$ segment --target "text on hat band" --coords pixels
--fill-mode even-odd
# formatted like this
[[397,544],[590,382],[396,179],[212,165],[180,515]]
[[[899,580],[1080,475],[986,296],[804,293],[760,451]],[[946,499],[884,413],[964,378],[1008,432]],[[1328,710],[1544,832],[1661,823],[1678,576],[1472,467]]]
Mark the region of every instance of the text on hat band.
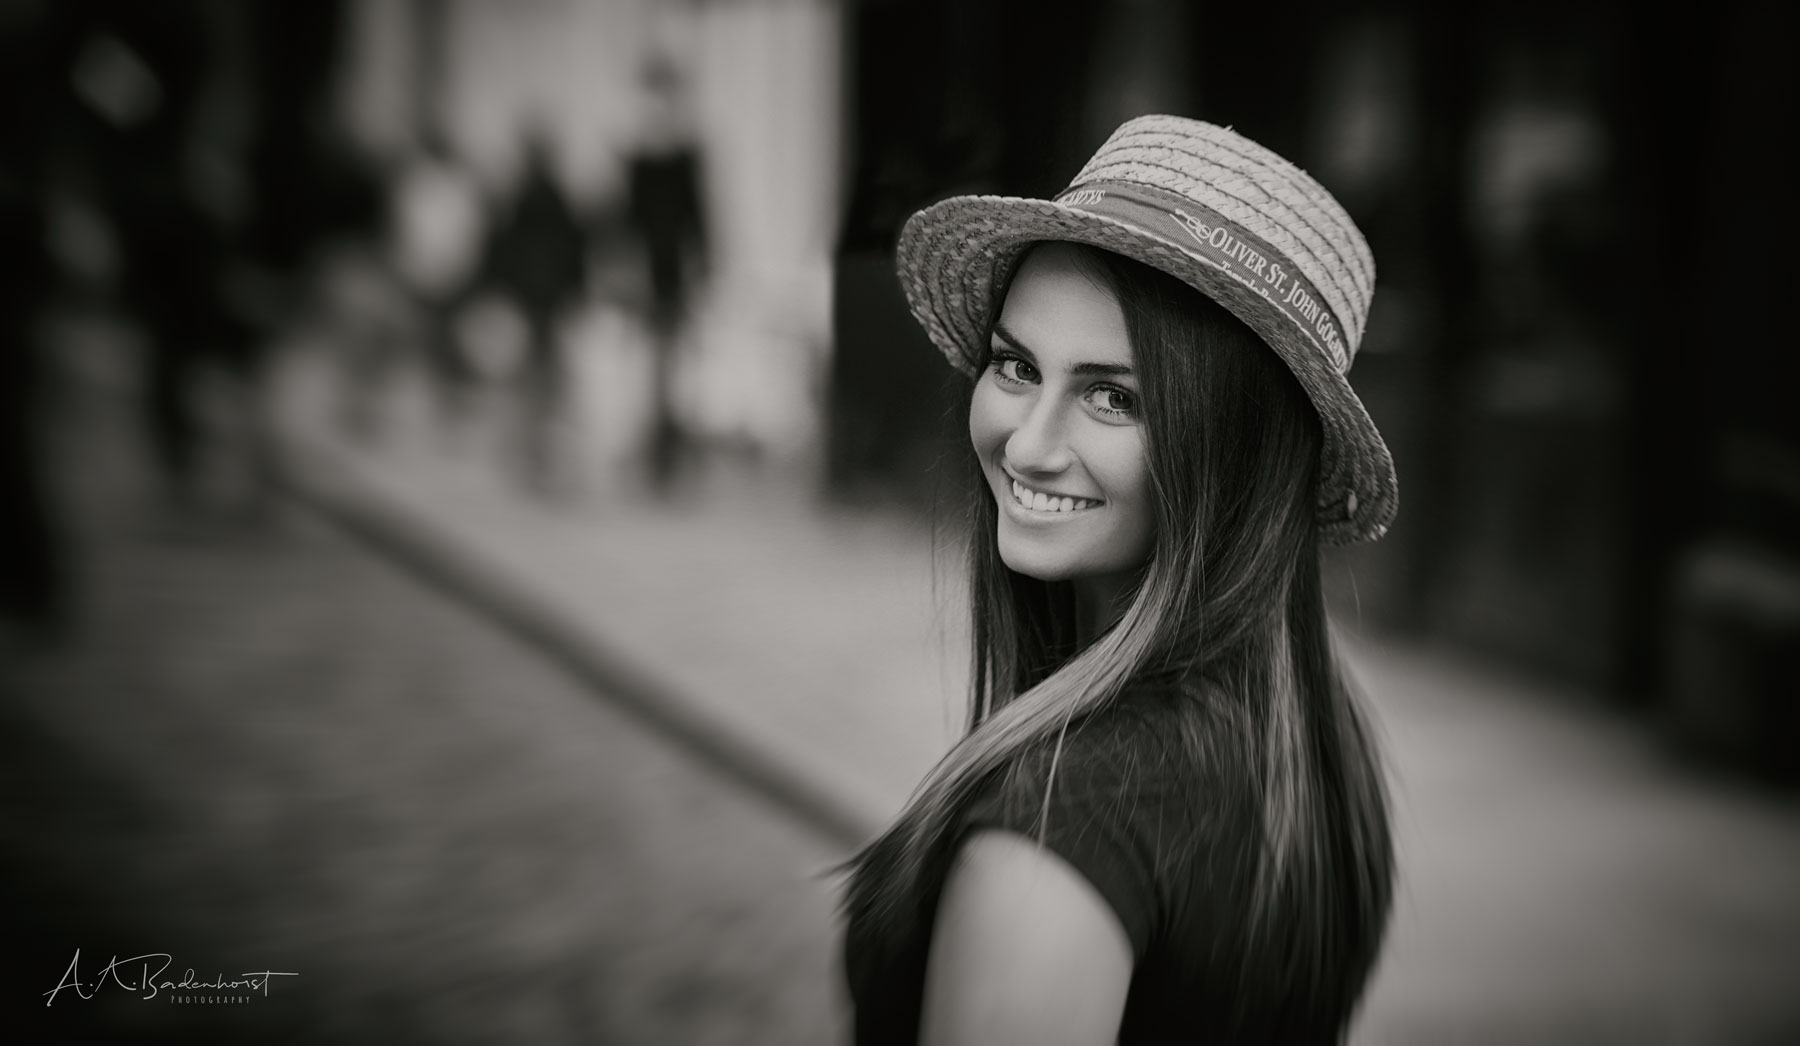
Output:
[[1217,269],[1276,306],[1325,353],[1341,374],[1348,370],[1350,356],[1347,341],[1337,319],[1313,284],[1265,240],[1210,208],[1187,197],[1153,187],[1113,182],[1095,182],[1074,188],[1057,197],[1056,203],[1117,221],[1170,244]]

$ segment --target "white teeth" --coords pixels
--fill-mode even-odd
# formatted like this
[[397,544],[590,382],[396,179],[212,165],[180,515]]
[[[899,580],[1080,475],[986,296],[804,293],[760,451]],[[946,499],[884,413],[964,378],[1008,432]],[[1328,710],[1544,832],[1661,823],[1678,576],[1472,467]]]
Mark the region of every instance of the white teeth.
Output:
[[1088,499],[1050,496],[1044,493],[1032,491],[1016,480],[1011,482],[1011,491],[1014,498],[1021,506],[1040,512],[1056,512],[1067,513],[1093,507],[1099,503]]

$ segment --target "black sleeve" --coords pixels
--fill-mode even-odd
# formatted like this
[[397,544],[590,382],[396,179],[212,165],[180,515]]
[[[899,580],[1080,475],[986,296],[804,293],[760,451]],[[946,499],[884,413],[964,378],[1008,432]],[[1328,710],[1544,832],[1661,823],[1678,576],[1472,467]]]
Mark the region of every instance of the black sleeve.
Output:
[[1104,898],[1129,936],[1135,957],[1140,959],[1168,920],[1174,881],[1204,841],[1196,838],[1193,801],[1195,769],[1191,758],[1170,750],[1170,739],[1142,718],[1113,716],[1070,727],[1057,754],[1054,741],[1030,751],[996,775],[968,807],[962,822],[965,830],[1000,829],[1038,840],[1077,870]]

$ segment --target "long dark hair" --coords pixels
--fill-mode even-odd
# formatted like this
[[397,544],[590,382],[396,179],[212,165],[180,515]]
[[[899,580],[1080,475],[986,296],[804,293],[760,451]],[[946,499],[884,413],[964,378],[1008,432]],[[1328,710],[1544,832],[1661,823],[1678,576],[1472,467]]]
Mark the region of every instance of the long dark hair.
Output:
[[[1156,522],[1155,549],[1119,622],[1083,649],[1077,649],[1072,585],[1040,581],[1008,570],[997,551],[998,506],[984,483],[973,487],[969,557],[974,664],[968,732],[927,777],[895,824],[856,858],[846,904],[850,918],[901,931],[923,919],[964,807],[984,785],[1012,769],[1028,748],[1059,745],[1070,723],[1106,707],[1127,685],[1154,677],[1178,680],[1187,700],[1199,701],[1241,741],[1244,781],[1261,815],[1261,845],[1246,932],[1258,968],[1274,970],[1293,1003],[1348,1019],[1378,951],[1391,899],[1392,853],[1380,772],[1368,731],[1332,651],[1321,589],[1314,488],[1322,436],[1317,415],[1292,375],[1255,334],[1213,301],[1161,271],[1093,247],[1077,249],[1088,276],[1115,293],[1125,317],[1139,388]],[[1198,761],[1224,739],[1195,736],[1187,743]]]

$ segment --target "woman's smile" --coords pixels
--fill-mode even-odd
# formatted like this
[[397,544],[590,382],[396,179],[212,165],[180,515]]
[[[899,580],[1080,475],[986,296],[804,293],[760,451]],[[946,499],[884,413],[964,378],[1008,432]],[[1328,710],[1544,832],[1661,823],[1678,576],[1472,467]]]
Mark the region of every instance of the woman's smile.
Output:
[[1099,507],[1103,502],[1099,500],[1063,495],[1032,488],[1012,477],[1010,487],[1013,503],[1022,510],[1049,516],[1066,515]]

